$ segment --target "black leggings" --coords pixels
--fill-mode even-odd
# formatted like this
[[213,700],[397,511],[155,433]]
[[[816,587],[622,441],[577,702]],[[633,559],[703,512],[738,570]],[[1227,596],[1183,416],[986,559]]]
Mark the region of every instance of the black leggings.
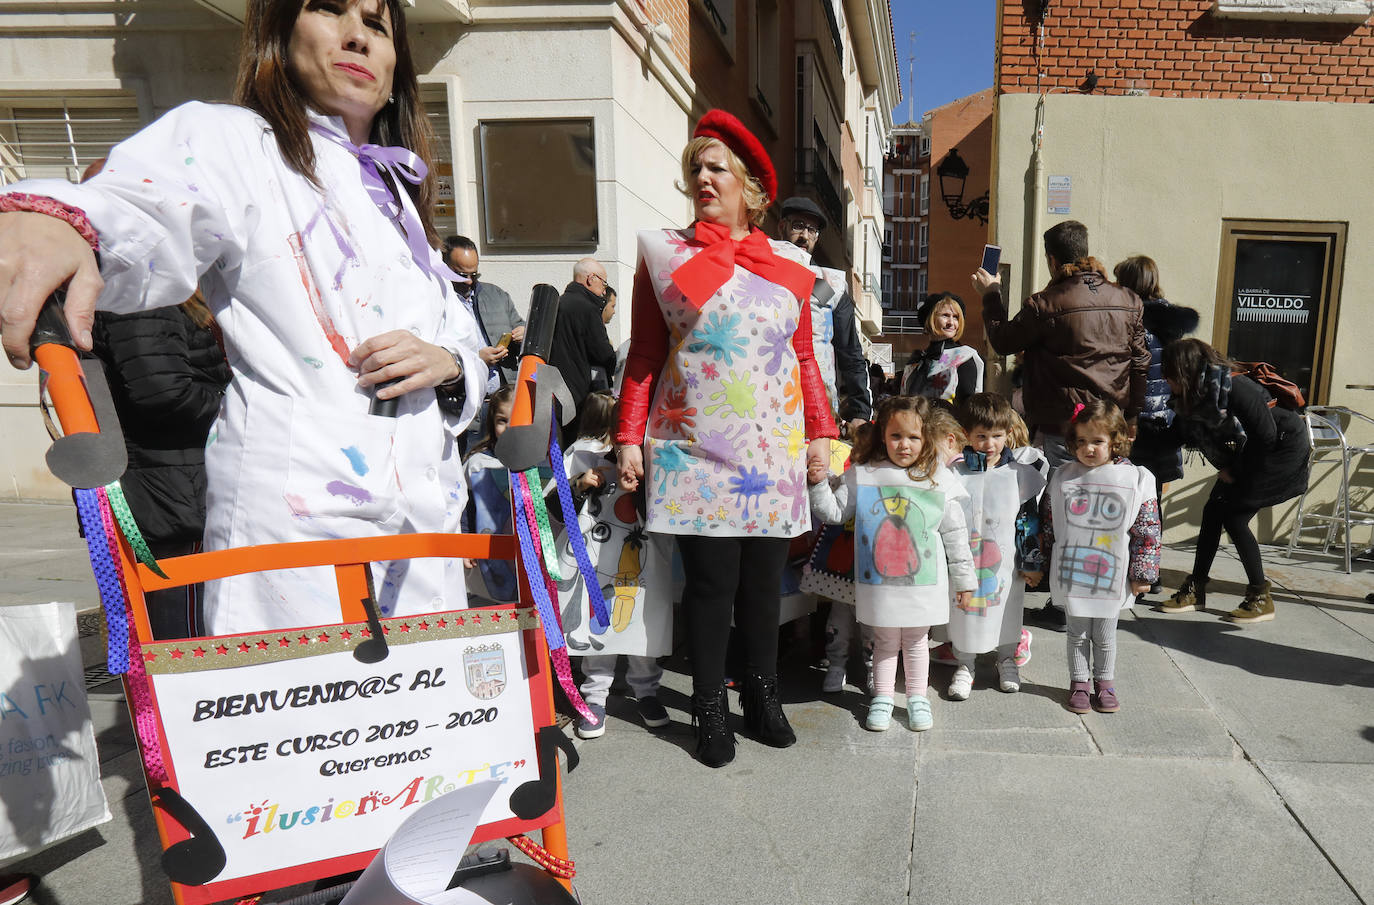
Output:
[[1265,579],[1259,546],[1249,524],[1260,509],[1234,503],[1226,498],[1229,487],[1218,479],[1203,510],[1192,575],[1199,578],[1207,578],[1219,545],[1223,527],[1233,543],[1246,573],[1248,584],[1260,585]]
[[747,670],[767,677],[776,674],[781,577],[789,546],[788,538],[762,537],[707,537],[678,535],[686,582],[682,601],[685,608],[694,691],[704,693],[720,688],[724,683],[728,641],[730,637],[732,612],[736,628],[741,632]]

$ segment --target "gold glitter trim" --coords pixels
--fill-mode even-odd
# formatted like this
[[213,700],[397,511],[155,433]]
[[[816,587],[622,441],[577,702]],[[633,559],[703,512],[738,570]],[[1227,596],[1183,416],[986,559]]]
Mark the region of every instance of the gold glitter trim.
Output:
[[[145,671],[151,675],[178,674],[250,666],[349,651],[371,636],[366,622],[262,633],[159,642],[143,645],[142,650]],[[402,645],[437,640],[474,637],[537,629],[541,626],[537,611],[531,608],[484,608],[381,619],[388,645]]]

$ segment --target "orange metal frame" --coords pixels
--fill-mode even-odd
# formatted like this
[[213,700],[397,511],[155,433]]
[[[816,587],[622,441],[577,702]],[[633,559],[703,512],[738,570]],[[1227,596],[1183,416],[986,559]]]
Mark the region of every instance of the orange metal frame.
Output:
[[[368,595],[364,570],[370,562],[423,557],[443,557],[514,559],[520,586],[518,607],[533,607],[528,575],[513,535],[480,535],[432,533],[252,546],[197,554],[158,561],[167,578],[136,562],[127,540],[120,535],[120,553],[125,589],[132,604],[136,635],[142,644],[153,641],[143,592],[183,586],[253,572],[333,565],[339,592],[342,622],[363,622],[367,617],[361,601]],[[99,431],[76,353],[62,345],[48,344],[35,348],[35,358],[48,375],[47,388],[65,435]],[[535,718],[554,719],[553,681],[548,648],[541,628],[525,631],[525,654]],[[544,362],[529,354],[522,359],[510,424],[515,427],[533,423],[534,371]],[[543,847],[560,859],[569,858],[560,773],[555,778],[557,788],[552,822],[540,827],[538,819],[529,824],[541,830]],[[315,862],[320,876],[289,876],[290,871],[276,872],[289,882],[306,881],[365,866],[374,853]],[[189,835],[157,807],[152,808],[163,850]],[[178,905],[209,901],[194,894],[198,888],[170,883]],[[500,830],[484,836],[488,839],[522,830],[506,822],[486,828]],[[235,891],[231,880],[216,891],[232,896],[263,890]],[[559,880],[570,892],[572,882]],[[172,763],[164,746],[164,762]]]

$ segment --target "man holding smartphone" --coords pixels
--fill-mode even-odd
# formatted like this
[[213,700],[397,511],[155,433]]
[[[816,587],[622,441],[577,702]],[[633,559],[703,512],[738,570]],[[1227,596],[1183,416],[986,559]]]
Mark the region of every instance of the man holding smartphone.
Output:
[[492,370],[495,384],[488,387],[488,395],[503,384],[513,383],[517,374],[520,343],[525,333],[525,322],[516,309],[508,293],[496,284],[480,281],[479,258],[475,243],[466,236],[451,236],[444,241],[445,260],[455,272],[468,278],[468,283],[453,283],[456,292],[473,313],[487,343],[479,354]]
[[[817,277],[811,298],[812,320],[815,356],[843,435],[848,436],[861,424],[871,418],[872,408],[868,369],[859,337],[854,301],[848,290],[846,274],[838,270],[818,266],[813,262],[811,268]],[[780,238],[813,254],[827,222],[819,207],[809,199],[795,195],[782,202]]]
[[[1136,420],[1144,405],[1150,354],[1146,343],[1142,302],[1135,293],[1110,281],[1101,262],[1090,255],[1087,227],[1071,219],[1057,224],[1043,233],[1044,250],[1051,276],[1048,286],[1025,300],[1015,317],[1009,317],[999,276],[981,268],[971,276],[973,287],[982,300],[986,336],[995,351],[1002,355],[1021,354],[1024,362],[1024,403],[1026,419],[1052,470],[1074,459],[1073,451],[1067,448],[1063,431],[1079,404],[1095,399],[1109,400],[1122,408],[1133,440]],[[1053,604],[1048,602],[1040,619],[1063,625],[1062,612],[1052,613]]]
[[[513,383],[517,375],[520,342],[525,334],[525,322],[516,309],[508,293],[495,284],[480,281],[479,258],[475,243],[467,237],[459,235],[446,238],[444,242],[444,258],[452,270],[468,281],[452,283],[456,293],[473,314],[483,338],[484,346],[478,353],[489,369],[485,392],[488,397],[504,384]],[[459,441],[461,454],[480,441],[485,429],[487,402],[484,398],[472,423]]]

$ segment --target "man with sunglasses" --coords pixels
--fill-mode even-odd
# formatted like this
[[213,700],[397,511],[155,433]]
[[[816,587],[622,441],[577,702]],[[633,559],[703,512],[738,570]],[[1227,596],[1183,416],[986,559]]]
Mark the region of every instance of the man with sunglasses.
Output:
[[[848,290],[846,274],[838,270],[818,266],[813,259],[811,269],[818,275],[811,299],[815,356],[842,431],[846,435],[872,416],[872,405],[867,364],[859,336],[854,302]],[[827,221],[820,208],[807,197],[793,196],[783,201],[781,211],[780,238],[814,255],[821,233],[827,227]]]
[[[468,282],[454,282],[454,287],[458,295],[474,314],[486,343],[479,353],[491,370],[488,395],[504,384],[513,382],[517,374],[520,344],[525,332],[525,321],[516,309],[508,293],[496,284],[480,281],[479,256],[474,242],[466,236],[451,236],[444,241],[445,262],[458,274],[468,278]],[[511,334],[511,339],[504,347],[500,342],[507,332]]]

